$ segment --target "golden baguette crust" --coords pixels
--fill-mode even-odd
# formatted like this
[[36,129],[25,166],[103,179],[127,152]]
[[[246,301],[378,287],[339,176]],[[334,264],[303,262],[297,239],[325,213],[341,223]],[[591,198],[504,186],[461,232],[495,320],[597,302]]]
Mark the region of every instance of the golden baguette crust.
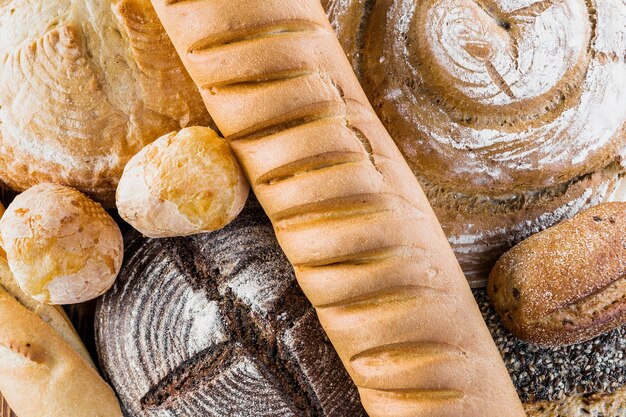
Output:
[[92,0],[82,1],[60,0],[43,2],[34,0],[13,0],[0,2],[0,121],[0,178],[13,189],[21,191],[41,182],[53,182],[77,188],[109,207],[114,207],[116,185],[126,162],[144,146],[164,134],[190,124],[208,125],[210,119],[195,86],[185,71],[148,0]]
[[557,346],[583,342],[625,323],[626,319],[626,275],[626,203],[606,203],[594,207],[577,215],[572,219],[532,236],[509,251],[497,263],[489,277],[488,292],[503,322],[517,337],[540,345]]
[[37,301],[26,294],[22,291],[12,275],[9,268],[6,258],[0,256],[0,287],[3,288],[21,304],[29,310],[34,313],[53,328],[87,363],[95,369],[95,365],[81,340],[62,307],[45,304]]
[[153,0],[153,4],[193,80],[199,87],[209,112],[233,147],[258,198],[271,219],[280,244],[294,266],[299,283],[316,308],[322,324],[359,390],[365,408],[371,416],[408,417],[514,417],[526,415],[480,314],[467,283],[419,184],[366,99],[318,0],[231,0],[191,1]]
[[[60,335],[52,326],[58,327],[59,321],[65,317],[56,311],[56,317],[49,317],[50,324],[45,321],[44,310],[39,310],[39,315],[24,306],[14,298],[0,284],[0,390],[11,407],[19,417],[121,417],[122,414],[113,390],[101,379],[91,361],[84,357],[82,343],[78,352],[74,349],[79,341],[67,342],[70,335],[65,328]],[[4,276],[8,271],[4,264],[0,273]]]

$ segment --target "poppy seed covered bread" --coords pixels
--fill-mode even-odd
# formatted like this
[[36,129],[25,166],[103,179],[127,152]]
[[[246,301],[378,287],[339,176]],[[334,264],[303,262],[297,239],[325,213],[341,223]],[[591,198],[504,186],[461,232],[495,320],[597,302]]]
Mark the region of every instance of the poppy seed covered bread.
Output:
[[116,286],[99,303],[96,318],[97,342],[101,365],[120,397],[128,416],[164,417],[168,416],[307,417],[365,417],[357,392],[323,332],[311,306],[297,286],[291,267],[280,250],[268,221],[255,201],[251,201],[236,221],[220,231],[188,238],[148,240],[133,232],[126,253],[126,260]]
[[552,0],[538,1],[478,0],[432,0],[417,2],[409,0],[325,0],[325,7],[371,103],[421,182],[472,286],[484,285],[490,269],[501,254],[526,237],[571,216],[589,206],[610,198],[623,172],[621,162],[626,144],[626,4],[621,0]]
[[0,150],[0,179],[16,190],[23,190],[42,182],[53,182],[78,188],[108,206],[113,207],[117,182],[127,161],[145,145],[164,134],[190,124],[207,125],[210,121],[196,88],[182,66],[149,1],[143,0],[60,0],[56,1],[10,0],[0,3]]
[[475,289],[474,293],[494,339],[501,353],[529,417],[616,417],[626,415],[626,357],[623,353],[626,349],[626,327],[621,327],[587,342],[563,347],[541,347],[521,341],[505,329],[488,298],[486,289]]

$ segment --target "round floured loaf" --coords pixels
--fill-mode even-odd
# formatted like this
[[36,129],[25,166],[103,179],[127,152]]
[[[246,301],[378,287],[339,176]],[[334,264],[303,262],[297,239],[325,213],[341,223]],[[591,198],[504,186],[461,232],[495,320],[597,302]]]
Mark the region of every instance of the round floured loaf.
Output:
[[42,182],[53,182],[77,188],[110,207],[114,206],[116,185],[126,162],[145,145],[164,134],[190,124],[207,125],[210,120],[197,89],[188,76],[148,0],[55,0],[51,1],[14,0],[0,2],[0,175],[0,179],[16,190],[23,190]]
[[472,285],[484,285],[489,270],[499,256],[517,242],[588,207],[611,197],[624,171],[621,162],[626,143],[626,4],[621,0],[522,0],[432,0],[417,2],[410,0],[325,0],[326,9],[370,101],[424,187],[465,272]]
[[96,314],[96,336],[100,363],[122,402],[126,416],[140,417],[196,416],[219,417],[366,417],[359,402],[357,391],[325,335],[311,306],[297,286],[292,268],[278,246],[271,225],[255,201],[251,201],[235,221],[220,231],[188,238],[150,240],[133,233],[129,236],[123,269],[114,287],[99,302]]

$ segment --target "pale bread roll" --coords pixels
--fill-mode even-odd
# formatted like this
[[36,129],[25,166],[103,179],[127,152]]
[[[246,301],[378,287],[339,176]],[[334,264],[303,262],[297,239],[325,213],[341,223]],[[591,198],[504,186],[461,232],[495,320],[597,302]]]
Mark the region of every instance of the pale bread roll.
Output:
[[166,135],[149,144],[130,160],[126,166],[117,190],[116,202],[120,216],[145,236],[154,238],[183,236],[214,231],[230,223],[241,211],[248,197],[249,186],[237,161],[226,141],[210,128],[196,126]]
[[103,294],[113,283],[120,269],[123,255],[123,240],[118,226],[100,205],[76,190],[56,184],[40,184],[29,189],[15,198],[0,221],[0,237],[12,272],[24,292],[42,302],[52,304],[72,304],[87,301]]

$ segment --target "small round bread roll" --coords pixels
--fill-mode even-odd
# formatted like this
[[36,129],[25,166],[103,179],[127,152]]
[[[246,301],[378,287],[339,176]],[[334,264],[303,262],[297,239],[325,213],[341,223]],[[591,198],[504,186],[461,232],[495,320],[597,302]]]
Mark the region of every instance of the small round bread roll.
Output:
[[33,187],[21,194],[10,204],[0,222],[0,236],[11,270],[23,291],[39,301],[50,304],[72,304],[88,301],[101,295],[111,287],[121,267],[123,255],[123,239],[117,224],[100,205],[75,189],[55,184],[44,183]]
[[117,190],[117,205],[120,215],[136,229],[151,238],[186,236],[220,229],[232,221],[241,211],[248,197],[249,186],[237,161],[225,140],[207,127],[192,127],[163,136],[141,150],[126,166]]

